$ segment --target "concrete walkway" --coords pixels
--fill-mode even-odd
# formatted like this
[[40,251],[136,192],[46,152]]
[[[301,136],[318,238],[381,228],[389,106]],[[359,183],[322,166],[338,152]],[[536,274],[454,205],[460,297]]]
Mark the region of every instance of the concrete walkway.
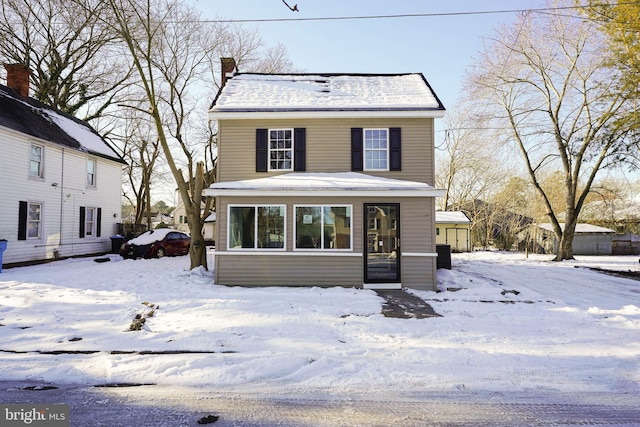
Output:
[[382,310],[385,317],[404,318],[415,318],[419,319],[433,317],[443,317],[435,312],[433,308],[422,299],[403,290],[377,290],[376,293],[381,297],[385,299]]

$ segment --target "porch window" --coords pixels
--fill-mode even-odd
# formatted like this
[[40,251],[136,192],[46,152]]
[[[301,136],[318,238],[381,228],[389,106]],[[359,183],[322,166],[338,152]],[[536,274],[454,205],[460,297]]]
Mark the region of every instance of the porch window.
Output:
[[229,249],[284,249],[285,245],[285,206],[267,206],[229,206],[229,212],[228,245]]
[[352,246],[352,225],[351,218],[352,206],[348,205],[340,206],[315,205],[311,206],[295,206],[295,213],[296,218],[295,229],[295,249],[342,250],[349,250]]

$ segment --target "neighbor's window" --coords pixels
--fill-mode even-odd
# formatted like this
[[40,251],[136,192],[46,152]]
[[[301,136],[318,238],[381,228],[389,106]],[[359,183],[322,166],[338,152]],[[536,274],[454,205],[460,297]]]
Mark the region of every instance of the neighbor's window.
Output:
[[30,177],[39,178],[44,178],[44,147],[40,145],[32,144],[30,148],[30,164],[29,173]]
[[364,167],[365,170],[388,170],[388,129],[364,129],[364,154],[365,158]]
[[28,207],[27,226],[27,239],[40,239],[42,236],[42,204],[38,203],[28,203]]
[[269,129],[269,170],[293,170],[293,129]]
[[96,161],[91,159],[90,158],[87,162],[87,186],[91,187],[95,187],[96,185]]
[[309,249],[346,250],[351,249],[351,216],[352,208],[349,204],[344,206],[295,206],[295,213],[296,218],[295,229],[295,235],[296,249]]
[[96,224],[96,208],[87,207],[85,211],[85,236],[90,237],[95,236]]
[[242,248],[251,249],[283,249],[285,246],[285,206],[229,206],[229,226],[228,230],[229,234],[228,241],[229,249],[238,249]]

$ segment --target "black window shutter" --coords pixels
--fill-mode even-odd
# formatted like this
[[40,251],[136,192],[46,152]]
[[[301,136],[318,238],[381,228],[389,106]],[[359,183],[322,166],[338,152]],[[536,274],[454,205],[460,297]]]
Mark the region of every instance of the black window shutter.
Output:
[[306,171],[306,128],[294,128],[294,171]]
[[363,128],[351,128],[351,171],[363,171]]
[[79,238],[84,238],[85,236],[85,207],[80,207],[79,214]]
[[28,203],[25,201],[19,201],[19,210],[18,233],[18,240],[26,240],[27,236],[27,225],[28,207]]
[[268,129],[256,129],[256,172],[267,172],[268,158]]
[[401,128],[390,128],[389,132],[390,146],[389,152],[390,160],[389,169],[392,171],[401,171]]
[[97,208],[96,228],[96,237],[100,237],[101,235],[101,220],[102,212],[101,214],[102,208]]

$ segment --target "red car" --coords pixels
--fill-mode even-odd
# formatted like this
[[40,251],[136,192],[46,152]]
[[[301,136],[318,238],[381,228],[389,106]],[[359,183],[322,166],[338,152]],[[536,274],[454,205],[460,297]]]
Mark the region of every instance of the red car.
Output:
[[158,229],[145,232],[135,238],[130,240],[122,245],[119,252],[122,257],[131,259],[142,258],[150,258],[168,256],[187,255],[189,251],[191,241],[190,236],[182,232],[171,229]]

